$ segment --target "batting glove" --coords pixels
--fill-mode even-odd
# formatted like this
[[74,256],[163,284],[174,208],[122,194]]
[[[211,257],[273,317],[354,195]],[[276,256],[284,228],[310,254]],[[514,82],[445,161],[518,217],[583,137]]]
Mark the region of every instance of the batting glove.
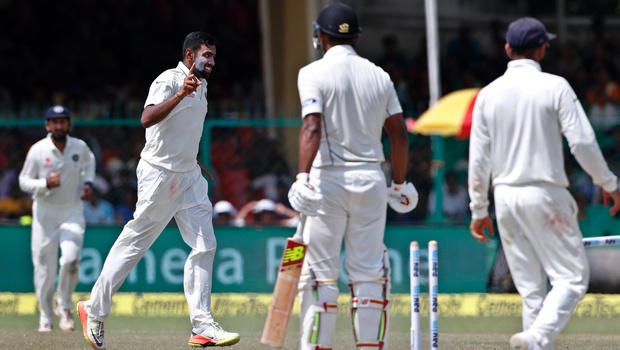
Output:
[[404,183],[400,184],[396,184],[392,181],[390,188],[389,186],[388,202],[389,206],[395,211],[399,213],[407,213],[413,210],[417,206],[418,200],[418,193],[413,184],[405,181]]
[[317,216],[322,200],[322,195],[316,191],[309,181],[309,173],[301,173],[297,175],[296,182],[293,183],[288,193],[289,201],[294,210],[309,216]]

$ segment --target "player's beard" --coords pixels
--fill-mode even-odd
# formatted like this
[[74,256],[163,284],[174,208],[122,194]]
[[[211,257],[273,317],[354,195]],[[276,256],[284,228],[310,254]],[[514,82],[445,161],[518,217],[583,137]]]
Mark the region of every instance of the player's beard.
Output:
[[198,57],[195,61],[195,68],[199,74],[202,78],[206,79],[210,76],[210,72],[209,72],[204,68],[207,64],[207,60],[201,57]]
[[54,140],[54,141],[61,142],[65,142],[67,138],[67,133],[63,131],[58,131],[60,132],[52,132],[51,135]]

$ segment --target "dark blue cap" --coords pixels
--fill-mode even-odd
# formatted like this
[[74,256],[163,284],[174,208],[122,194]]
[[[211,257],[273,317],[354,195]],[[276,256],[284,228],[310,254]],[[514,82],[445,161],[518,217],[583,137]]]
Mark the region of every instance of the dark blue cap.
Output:
[[331,36],[341,38],[351,38],[356,36],[362,31],[359,25],[357,16],[354,10],[348,5],[339,2],[335,2],[323,8],[319,14],[316,22],[313,23],[315,28]]
[[514,49],[528,49],[535,48],[550,41],[551,40],[556,38],[556,35],[547,32],[543,23],[537,19],[530,17],[523,17],[512,22],[509,26],[506,35],[506,42]]
[[49,108],[48,109],[45,114],[45,120],[48,120],[54,118],[70,118],[70,114],[68,110],[68,109],[63,106],[57,105],[56,105]]

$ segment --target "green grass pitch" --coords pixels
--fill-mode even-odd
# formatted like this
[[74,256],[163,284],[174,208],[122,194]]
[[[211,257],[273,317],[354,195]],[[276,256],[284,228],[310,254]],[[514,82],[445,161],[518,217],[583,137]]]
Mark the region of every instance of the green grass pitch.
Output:
[[[111,316],[105,323],[107,349],[160,350],[191,349],[187,344],[190,331],[188,317],[139,317]],[[520,330],[520,319],[517,317],[439,317],[440,349],[474,350],[497,349],[507,349],[510,335]],[[32,349],[43,350],[47,349],[84,350],[90,349],[79,328],[71,333],[61,333],[56,320],[54,331],[50,333],[40,333],[36,331],[38,316],[30,315],[26,316],[0,315],[0,349]],[[574,317],[556,342],[556,350],[565,349],[587,349],[591,350],[616,349],[620,348],[620,318]],[[241,334],[241,342],[229,349],[234,350],[252,350],[271,349],[259,343],[265,317],[255,317],[215,317],[224,328]],[[390,349],[410,350],[409,339],[409,317],[393,317],[389,334]],[[349,319],[339,314],[336,341],[333,349],[354,349]],[[297,349],[299,319],[293,316],[284,349]],[[422,317],[424,349],[428,349],[428,319]]]

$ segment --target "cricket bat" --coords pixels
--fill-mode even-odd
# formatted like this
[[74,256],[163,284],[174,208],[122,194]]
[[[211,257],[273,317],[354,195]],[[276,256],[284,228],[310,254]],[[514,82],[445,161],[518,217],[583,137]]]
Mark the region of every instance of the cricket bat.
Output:
[[261,339],[261,343],[277,348],[282,348],[284,343],[298,288],[298,284],[307,247],[307,244],[288,237],[275,285],[272,300],[269,308]]

